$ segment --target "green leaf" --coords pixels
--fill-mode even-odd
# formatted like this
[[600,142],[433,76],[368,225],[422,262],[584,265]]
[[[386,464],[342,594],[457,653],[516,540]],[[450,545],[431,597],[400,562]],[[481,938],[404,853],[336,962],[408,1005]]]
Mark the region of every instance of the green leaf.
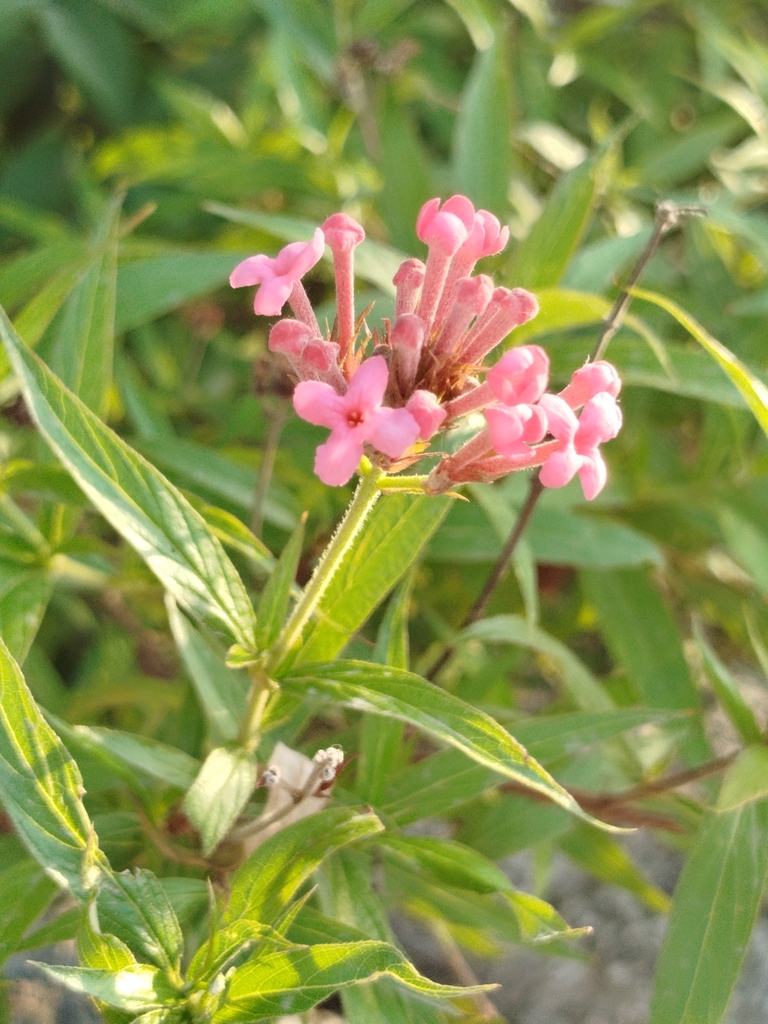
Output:
[[96,908],[101,929],[115,936],[122,941],[139,957],[150,960],[163,970],[178,974],[183,946],[183,937],[175,912],[163,887],[151,871],[139,868],[132,872],[126,871],[119,874],[105,873],[98,890]]
[[76,396],[66,390],[41,360],[24,345],[0,309],[0,333],[22,387],[28,407],[43,436],[89,498],[118,532],[130,542],[180,604],[197,617],[212,619],[246,647],[253,647],[255,619],[245,588],[221,546],[200,517],[164,477],[99,420]]
[[374,508],[358,536],[353,547],[345,557],[320,602],[315,623],[306,634],[303,645],[293,662],[293,667],[335,657],[355,631],[359,628],[414,561],[447,512],[452,499],[404,495],[387,495]]
[[144,325],[197,297],[225,284],[235,266],[252,253],[199,251],[201,252],[180,252],[120,263],[117,277],[117,300],[115,317],[116,333],[121,333]]
[[257,627],[256,642],[258,650],[268,650],[276,642],[286,618],[293,585],[302,551],[306,518],[305,512],[284,549],[279,560],[262,593],[257,612]]
[[419,974],[397,949],[386,943],[371,940],[354,943],[331,943],[269,954],[239,968],[233,977],[225,1004],[214,1017],[216,1024],[224,1024],[229,1021],[260,1020],[284,1014],[300,1013],[312,1007],[332,993],[354,984],[386,975],[423,995],[455,998],[468,993],[487,990],[490,986],[477,986],[465,989],[434,983]]
[[299,887],[331,852],[355,841],[371,837],[383,830],[382,824],[372,812],[358,808],[336,807],[327,809],[302,819],[279,831],[266,840],[235,873],[231,880],[230,898],[222,920],[222,927],[243,918],[267,924],[275,922],[293,898]]
[[72,746],[79,748],[131,783],[139,779],[149,778],[185,791],[193,782],[200,768],[200,763],[184,751],[148,737],[98,726],[70,725],[48,714],[49,720],[58,733]]
[[71,991],[92,996],[112,1007],[137,1014],[172,1003],[177,997],[177,993],[163,973],[156,968],[145,964],[134,964],[115,971],[93,968],[56,966],[30,961],[52,979],[59,982]]
[[49,601],[53,586],[49,573],[38,569],[30,569],[22,574],[15,581],[15,585],[0,595],[0,633],[14,659],[23,664],[38,630]]
[[712,336],[689,314],[673,301],[665,297],[643,289],[633,288],[630,293],[662,308],[677,320],[713,358],[739,391],[765,433],[768,435],[768,387],[753,374],[744,365],[733,353]]
[[737,809],[745,804],[768,796],[768,748],[762,745],[751,745],[742,750],[724,778],[717,802],[717,809],[721,811],[729,811]]
[[216,743],[234,742],[238,738],[246,707],[247,684],[242,673],[226,667],[222,653],[217,654],[180,611],[169,594],[166,598],[166,607],[171,630],[207,721],[212,741]]
[[622,887],[635,895],[654,911],[665,913],[670,910],[670,900],[664,892],[645,878],[624,849],[617,841],[603,832],[578,822],[567,832],[557,840],[558,846],[580,867],[602,881]]
[[700,623],[694,622],[694,633],[703,661],[707,676],[722,707],[746,744],[759,743],[761,739],[761,730],[750,707],[743,697],[736,682],[729,671],[717,656],[708,642]]
[[559,178],[551,192],[543,212],[517,251],[514,276],[515,285],[534,290],[557,285],[588,227],[596,197],[596,164],[590,159]]
[[758,800],[724,812],[712,812],[706,818],[687,861],[675,893],[671,916],[658,961],[649,1024],[717,1024],[724,1014],[732,988],[738,977],[758,911],[768,868],[768,800]]
[[[480,0],[446,0],[462,21],[477,50],[486,51],[493,45],[497,30],[503,35],[503,28],[499,25],[494,26],[494,20],[488,7]],[[490,121],[489,128],[498,130],[499,126]],[[509,96],[505,96],[507,109],[510,102]],[[502,139],[507,137],[501,134]],[[502,145],[498,148],[506,148]]]
[[[142,442],[139,446],[143,454],[162,467],[180,485],[197,487],[204,494],[209,494],[220,500],[231,503],[237,508],[250,513],[256,486],[256,474],[251,470],[230,460],[210,448],[173,437],[165,437],[158,441]],[[264,502],[264,519],[283,530],[292,530],[296,525],[297,518],[282,498],[277,498],[270,492]],[[276,491],[274,485],[269,491]]]
[[578,657],[563,643],[521,617],[512,615],[497,615],[477,622],[460,633],[456,641],[479,640],[490,643],[507,643],[529,648],[554,662],[563,683],[577,707],[587,711],[608,711],[613,708],[613,702],[598,681]]
[[[379,803],[384,793],[391,768],[402,743],[403,723],[376,715],[366,715],[362,722],[360,738],[360,753],[356,781],[356,790],[361,799],[374,805]],[[378,663],[405,669],[409,667],[409,645],[408,624],[413,576],[412,571],[400,585],[390,600],[380,626],[373,658]]]
[[448,813],[489,788],[498,785],[499,777],[497,773],[473,761],[456,749],[447,749],[428,756],[402,770],[391,779],[379,804],[382,813],[399,825],[404,826],[420,819]]
[[74,907],[69,910],[59,914],[51,920],[30,932],[26,933],[23,939],[19,941],[16,948],[17,952],[25,952],[38,949],[58,943],[72,940],[76,937],[81,915],[80,908]]
[[[602,633],[615,660],[626,669],[644,701],[651,707],[674,709],[699,709],[699,699],[683,651],[681,638],[675,622],[661,595],[646,571],[638,568],[605,572],[583,572],[581,577],[585,595],[597,611]],[[684,756],[692,761],[707,760],[708,747],[698,722],[683,745]]]
[[501,25],[495,39],[492,28],[488,24],[488,33],[483,33],[484,45],[475,44],[483,51],[476,55],[461,98],[454,136],[454,178],[458,190],[466,194],[478,205],[500,214],[507,210],[511,171],[511,63],[506,33]]
[[98,881],[102,865],[102,859],[93,828],[82,803],[82,779],[75,763],[37,708],[18,667],[0,638],[0,796],[16,831],[31,853],[56,883],[69,888],[77,898],[86,895]]
[[19,948],[23,936],[47,907],[56,889],[54,882],[46,876],[40,866],[33,860],[25,859],[0,872],[0,965]]
[[513,891],[513,886],[503,871],[491,861],[470,847],[451,840],[414,836],[403,836],[387,833],[379,840],[380,844],[400,855],[407,861],[412,861],[426,869],[433,877],[450,885],[481,893],[504,892]]
[[98,254],[63,306],[53,342],[51,368],[68,388],[80,397],[86,406],[103,419],[112,378],[118,235],[122,195],[110,202],[98,230],[94,244]]
[[768,536],[753,522],[730,507],[724,507],[719,511],[718,520],[728,545],[738,561],[762,592],[768,595]]
[[432,185],[427,156],[416,123],[408,108],[396,97],[390,94],[384,100],[378,122],[382,150],[381,169],[383,183],[378,202],[393,242],[406,252],[419,252],[421,244],[415,234],[415,224],[422,205],[435,190]]
[[257,762],[253,754],[240,748],[227,748],[219,747],[211,751],[186,795],[183,804],[184,810],[192,823],[200,831],[204,856],[208,856],[229,831],[251,796],[257,782]]
[[332,664],[311,666],[283,678],[282,683],[291,692],[327,698],[356,709],[396,718],[417,726],[435,738],[456,748],[478,763],[543,794],[572,813],[591,821],[574,800],[525,750],[521,745],[490,717],[412,673],[369,663],[340,660]]
[[262,575],[270,575],[277,561],[265,544],[258,538],[235,516],[224,510],[206,503],[196,496],[186,491],[185,495],[193,506],[201,515],[213,533],[224,546],[236,551],[248,559],[252,566]]

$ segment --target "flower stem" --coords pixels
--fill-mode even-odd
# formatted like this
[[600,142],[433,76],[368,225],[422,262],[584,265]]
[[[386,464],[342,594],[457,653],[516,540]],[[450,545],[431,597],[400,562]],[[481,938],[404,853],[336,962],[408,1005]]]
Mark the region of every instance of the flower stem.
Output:
[[362,476],[359,485],[342,521],[321,558],[314,573],[270,653],[265,666],[265,672],[268,676],[278,667],[288,653],[299,641],[304,628],[314,612],[381,492],[378,484],[383,474],[381,470],[373,467]]
[[268,701],[277,688],[277,684],[273,682],[263,670],[256,666],[252,666],[249,672],[251,680],[246,713],[241,730],[240,742],[247,750],[254,752],[258,746],[260,739],[261,724]]

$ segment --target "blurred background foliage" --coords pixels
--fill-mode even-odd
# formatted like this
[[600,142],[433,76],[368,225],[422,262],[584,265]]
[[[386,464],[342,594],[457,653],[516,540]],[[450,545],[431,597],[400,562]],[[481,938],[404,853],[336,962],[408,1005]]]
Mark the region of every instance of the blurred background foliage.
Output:
[[[110,334],[88,403],[200,503],[222,509],[218,518],[229,540],[263,516],[263,539],[278,554],[302,510],[310,510],[300,583],[306,579],[349,496],[322,486],[311,472],[318,431],[287,415],[284,382],[265,356],[267,326],[256,320],[244,295],[224,287],[232,266],[255,251],[271,252],[341,207],[363,222],[373,245],[359,263],[358,309],[391,310],[396,252],[423,255],[413,223],[426,198],[462,191],[509,223],[514,238],[491,267],[499,283],[527,286],[541,296],[542,314],[514,336],[547,345],[557,383],[585,360],[599,329],[599,320],[651,233],[654,202],[667,198],[705,206],[708,216],[670,235],[652,260],[643,285],[676,300],[753,371],[768,380],[768,6],[762,0],[639,0],[611,5],[580,0],[5,0],[0,18],[0,300],[28,340],[68,383],[67,340],[74,330]],[[622,370],[625,429],[608,450],[610,485],[588,508],[576,486],[546,494],[490,611],[513,617],[467,637],[439,681],[515,730],[518,720],[564,712],[644,707],[659,719],[633,733],[630,747],[598,737],[555,749],[550,763],[561,782],[592,792],[619,789],[730,751],[766,725],[768,671],[768,446],[731,381],[668,313],[638,300],[607,355]],[[136,555],[115,537],[34,437],[10,376],[1,381],[0,489],[34,516],[46,541],[65,558],[40,566],[7,504],[0,504],[0,624],[42,706],[68,722],[107,724],[175,744],[196,758],[205,749],[205,722],[169,637],[160,587]],[[522,502],[526,481],[470,489],[471,503],[455,503],[414,575],[410,623],[412,666],[430,666],[480,589]],[[661,910],[667,902],[626,858],[609,869],[595,851],[614,842],[516,794],[488,793],[465,804],[460,793],[440,811],[453,816],[455,835],[495,859],[527,847],[559,849]],[[142,832],[134,805],[111,774],[84,758],[89,806],[117,867],[141,859],[162,865],[162,851]],[[653,803],[664,841],[687,847],[712,792],[665,794]],[[284,738],[310,749],[335,737],[353,752],[359,743],[353,713],[311,715],[311,708]],[[116,251],[114,360],[110,330],[72,296],[82,296],[82,281],[107,280]],[[324,262],[310,278],[310,296],[331,319],[332,272]],[[257,475],[279,430],[280,444],[263,508],[254,512]],[[488,951],[480,930],[444,910],[455,937],[474,950]],[[351,655],[371,658],[377,618],[350,643]],[[393,754],[392,773],[420,754],[413,736]],[[244,532],[236,559],[252,575],[254,544]],[[169,801],[156,800],[154,830],[168,826]],[[430,808],[402,811],[400,823],[429,816]]]

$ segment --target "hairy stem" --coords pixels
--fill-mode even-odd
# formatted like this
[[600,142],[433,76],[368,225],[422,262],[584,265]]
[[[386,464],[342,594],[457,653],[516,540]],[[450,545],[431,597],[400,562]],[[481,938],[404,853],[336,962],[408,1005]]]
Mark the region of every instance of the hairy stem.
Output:
[[379,481],[384,473],[373,466],[367,474],[362,476],[359,485],[343,519],[325,551],[270,654],[265,667],[266,675],[271,674],[300,639],[303,629],[315,611],[326,590],[380,494]]

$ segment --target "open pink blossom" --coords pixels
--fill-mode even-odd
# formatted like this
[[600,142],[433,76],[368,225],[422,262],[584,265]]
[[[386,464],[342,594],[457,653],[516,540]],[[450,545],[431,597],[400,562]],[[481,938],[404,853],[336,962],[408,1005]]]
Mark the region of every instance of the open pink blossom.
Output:
[[429,440],[440,427],[446,418],[447,414],[446,410],[439,402],[435,395],[430,391],[419,389],[412,393],[406,404],[405,408],[416,421],[419,427],[419,438],[425,441]]
[[490,431],[490,435],[494,450],[500,455],[507,457],[527,455],[531,450],[528,446],[542,440],[547,430],[547,419],[545,413],[538,405],[522,404],[511,406],[496,404],[485,409],[484,415]]
[[346,394],[340,396],[330,385],[317,381],[306,381],[298,384],[293,395],[294,408],[300,417],[313,424],[330,428],[331,434],[327,441],[317,448],[314,470],[322,482],[330,486],[340,486],[348,482],[357,468],[364,451],[364,442],[370,442],[375,448],[391,458],[400,458],[419,436],[419,424],[407,410],[381,407],[388,381],[388,366],[383,356],[373,356],[362,363],[353,376]]
[[609,392],[600,392],[587,402],[579,419],[567,403],[560,396],[544,395],[539,404],[546,414],[548,431],[561,443],[559,449],[551,454],[540,470],[540,481],[544,486],[555,488],[564,486],[578,473],[586,500],[591,500],[598,495],[605,485],[607,477],[607,468],[598,446],[615,437],[621,428],[622,415],[614,397]]
[[478,210],[475,214],[473,226],[468,238],[462,247],[462,254],[470,258],[473,262],[485,257],[498,254],[504,249],[509,239],[509,226],[502,227],[497,217],[485,210]]
[[417,219],[416,232],[420,240],[448,255],[453,255],[467,239],[474,225],[475,211],[472,202],[465,196],[455,195],[444,202],[441,209],[439,198],[433,199],[424,204]]
[[295,285],[322,257],[324,250],[324,237],[321,229],[317,228],[311,241],[289,243],[274,258],[260,254],[242,261],[230,274],[230,285],[235,288],[254,285],[260,285],[254,300],[254,310],[258,315],[273,316],[280,314]]

